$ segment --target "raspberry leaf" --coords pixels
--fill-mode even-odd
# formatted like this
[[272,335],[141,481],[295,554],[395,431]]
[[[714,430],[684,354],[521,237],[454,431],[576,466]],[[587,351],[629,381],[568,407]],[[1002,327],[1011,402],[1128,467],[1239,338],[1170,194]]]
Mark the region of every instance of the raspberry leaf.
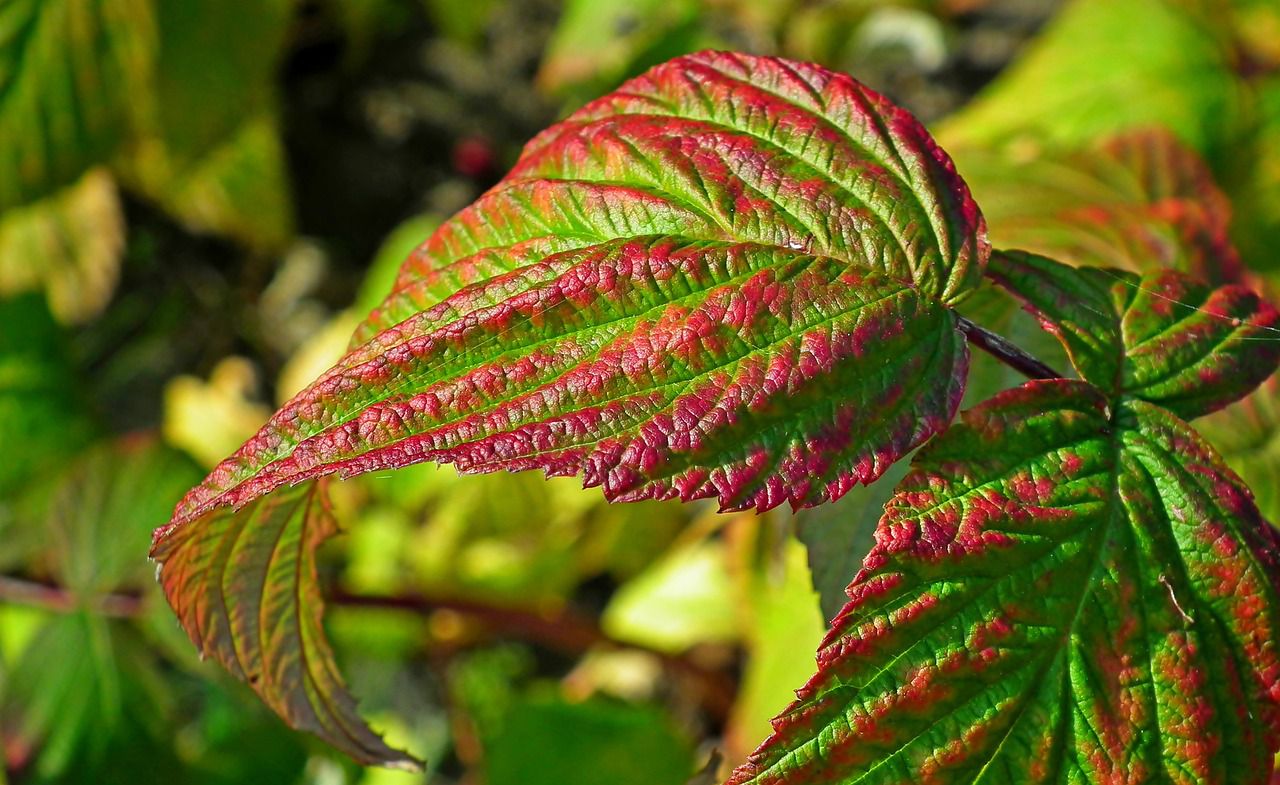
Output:
[[321,624],[323,606],[316,575],[315,552],[319,544],[337,531],[320,482],[283,490],[239,511],[224,507],[203,518],[200,526],[182,527],[157,543],[151,555],[163,565],[160,575],[163,591],[203,656],[211,656],[250,687],[294,728],[312,732],[362,762],[414,768],[416,760],[389,747],[359,720],[353,700],[339,674]]
[[1247,489],[1185,422],[1159,406],[1132,397],[1114,401],[1086,382],[1032,381],[965,413],[962,421],[921,451],[878,526],[876,545],[849,589],[850,600],[818,652],[819,671],[775,723],[775,732],[729,782],[733,783],[952,783],[1172,781],[1264,784],[1270,776],[1280,723],[1276,546]]
[[1032,158],[1018,152],[981,149],[953,150],[962,171],[984,210],[994,246],[1032,251],[1076,266],[1116,267],[1138,272],[1171,267],[1211,283],[1238,282],[1245,272],[1230,232],[1232,205],[1201,158],[1167,131],[1153,129],[1132,131],[1103,139],[1082,149],[1038,151]]
[[[154,549],[170,601],[200,650],[213,653],[295,726],[310,730],[362,762],[406,763],[362,727],[322,638],[311,551],[333,530],[301,510],[311,490],[283,490],[326,474],[352,475],[425,461],[451,462],[465,472],[540,468],[549,474],[580,474],[612,500],[717,497],[723,509],[811,506],[871,481],[950,422],[963,392],[968,353],[952,307],[979,281],[989,252],[981,216],[948,158],[910,115],[846,76],[779,59],[704,52],[659,66],[535,138],[505,180],[443,226],[405,262],[392,293],[358,332],[348,355],[290,402],[180,503],[170,524],[156,531]],[[291,562],[308,567],[288,576],[271,548],[273,532],[284,537]]]
[[1161,405],[1188,419],[1204,415],[1242,398],[1274,372],[1280,360],[1280,336],[1274,327],[1280,318],[1274,308],[1244,286],[1232,284],[1214,288],[1197,283],[1183,274],[1166,270],[1143,275],[1099,268],[1072,268],[1046,258],[1018,252],[996,254],[990,269],[991,276],[1023,301],[1051,332],[1058,336],[1082,377],[1114,395],[1130,395]]

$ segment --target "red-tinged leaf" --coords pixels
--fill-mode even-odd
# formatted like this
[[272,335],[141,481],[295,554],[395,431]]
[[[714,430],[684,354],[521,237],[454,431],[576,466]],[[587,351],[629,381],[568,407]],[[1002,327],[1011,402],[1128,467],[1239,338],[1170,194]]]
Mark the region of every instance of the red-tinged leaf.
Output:
[[990,225],[993,243],[998,247],[1024,249],[1076,265],[1116,267],[1141,273],[1170,267],[1213,283],[1240,282],[1246,273],[1229,235],[1231,204],[1200,157],[1165,130],[1138,130],[1111,137],[1078,151],[1045,150],[1032,157],[986,150],[961,150],[956,155]]
[[342,681],[321,624],[323,605],[316,578],[315,549],[337,530],[319,482],[280,491],[260,503],[237,511],[224,507],[203,518],[200,526],[182,527],[157,543],[152,554],[163,566],[159,576],[165,593],[202,656],[212,656],[240,680],[247,682],[268,705],[296,729],[311,731],[361,762],[412,768],[418,765],[412,757],[392,749],[366,727]]
[[1160,404],[1188,420],[1211,412],[1241,398],[1272,374],[1280,363],[1280,335],[1275,326],[1280,319],[1275,309],[1246,287],[1234,284],[1214,288],[1198,284],[1179,272],[1165,271],[1144,275],[1097,268],[1072,268],[1040,256],[1017,252],[1000,253],[993,258],[989,274],[1027,304],[1027,308],[1061,340],[1080,376],[1115,396],[1129,395]]
[[951,162],[912,116],[852,79],[811,64],[736,54],[707,52],[675,59],[627,83],[531,140],[513,171],[501,183],[439,230],[406,262],[393,293],[356,337],[362,341],[440,302],[464,286],[512,270],[553,253],[636,235],[674,235],[689,239],[753,242],[837,258],[911,282],[926,295],[951,304],[979,281],[987,253],[982,218]]
[[847,783],[1210,783],[1261,785],[1268,781],[1280,735],[1280,603],[1276,543],[1241,482],[1187,424],[1160,407],[1132,398],[1115,404],[1086,382],[1050,380],[1026,383],[966,413],[962,421],[922,450],[879,524],[876,544],[849,590],[850,599],[818,653],[819,671],[775,723],[775,732],[730,781],[735,785]]
[[[168,584],[170,540],[191,537],[204,551],[222,548],[228,507],[251,529],[259,514],[251,503],[278,488],[336,472],[346,476],[424,461],[450,462],[466,472],[541,468],[549,474],[581,474],[613,500],[716,497],[725,510],[814,505],[869,481],[951,421],[963,391],[968,355],[952,305],[979,281],[989,253],[981,216],[949,161],[915,119],[846,76],[778,59],[707,53],[674,60],[623,86],[533,140],[507,179],[442,227],[406,262],[391,296],[369,319],[346,358],[282,408],[264,428],[186,497],[154,542]],[[189,609],[208,604],[209,586],[197,583],[169,596],[202,648],[237,648],[238,629],[197,626]],[[342,735],[321,727],[322,737],[363,759],[371,756]],[[233,589],[261,594],[260,574]],[[306,577],[303,608],[310,613],[316,590]],[[293,697],[272,704],[288,717],[297,709]]]
[[222,504],[240,505],[282,484],[337,471],[347,474],[427,460],[456,463],[464,470],[541,468],[555,474],[582,473],[614,499],[717,496],[726,509],[814,504],[871,479],[951,419],[968,357],[947,305],[968,289],[986,262],[980,217],[946,159],[915,120],[845,76],[779,60],[705,54],[672,61],[595,103],[533,141],[507,180],[436,232],[402,270],[397,288],[370,324],[385,328],[294,399],[180,506],[175,525]]
[[[1093,176],[1100,181],[1109,183],[1117,194],[1130,194],[1134,203],[1145,203],[1154,207],[1173,201],[1187,201],[1202,205],[1216,226],[1224,230],[1230,219],[1230,201],[1217,185],[1211,171],[1195,150],[1187,146],[1165,128],[1157,127],[1133,130],[1103,139],[1093,147],[1100,153],[1092,167]],[[1103,161],[1113,162],[1114,166]]]
[[[179,505],[175,525],[223,504],[241,505],[283,484],[337,471],[347,475],[424,461],[453,462],[463,471],[540,468],[551,474],[582,474],[614,500],[718,497],[724,509],[770,508],[784,501],[803,506],[842,495],[852,484],[869,482],[900,456],[946,425],[962,391],[967,353],[953,314],[908,286],[837,260],[749,244],[692,243],[650,238],[618,241],[563,254],[507,276],[472,287],[355,351],[361,361],[340,364],[282,408],[261,431]],[[503,300],[499,294],[534,277],[547,283]],[[500,303],[471,310],[470,302],[494,300]],[[417,333],[402,343],[396,331]]]

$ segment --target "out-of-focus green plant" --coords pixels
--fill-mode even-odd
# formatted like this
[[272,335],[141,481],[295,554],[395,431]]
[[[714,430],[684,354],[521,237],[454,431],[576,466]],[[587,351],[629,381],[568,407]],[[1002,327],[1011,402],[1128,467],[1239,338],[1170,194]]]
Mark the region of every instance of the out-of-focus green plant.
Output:
[[78,323],[98,313],[109,299],[117,278],[125,230],[116,183],[159,205],[194,231],[223,234],[264,252],[277,252],[292,236],[292,216],[283,153],[276,128],[275,72],[292,6],[289,0],[237,3],[202,1],[176,3],[151,0],[17,0],[0,9],[0,221],[0,294],[44,289],[58,318]]
[[[1019,212],[1030,218],[1025,234],[1071,264],[1021,250],[992,250],[986,219],[953,162],[914,117],[861,83],[812,63],[711,50],[666,61],[537,135],[505,178],[439,227],[402,265],[393,289],[356,329],[348,350],[188,492],[151,544],[166,598],[200,652],[215,658],[295,728],[312,733],[358,762],[414,770],[422,764],[362,722],[325,636],[317,550],[367,505],[344,480],[420,464],[452,464],[463,474],[542,469],[549,481],[576,475],[611,502],[715,499],[724,513],[832,503],[915,452],[877,525],[875,541],[817,652],[817,669],[729,783],[844,784],[885,772],[927,778],[991,771],[1099,782],[1136,759],[1153,768],[1211,771],[1219,738],[1242,781],[1263,785],[1278,745],[1257,732],[1280,721],[1276,653],[1267,645],[1280,621],[1278,542],[1238,477],[1188,423],[1246,397],[1280,365],[1277,310],[1242,282],[1221,196],[1196,156],[1162,134],[1121,136],[1061,167],[1093,184],[1040,183],[1045,193],[992,218],[1008,227]],[[412,570],[491,597],[514,591],[536,604],[566,596],[579,572],[560,556],[562,497],[530,522],[507,528],[538,503],[532,486],[509,499],[487,495],[422,549],[388,540],[366,552],[427,557]],[[616,594],[603,630],[667,653],[689,648],[695,626],[710,643],[735,631],[697,620],[718,598],[715,549],[690,551]],[[1022,304],[1065,350],[1069,377],[956,310],[991,282]],[[1028,379],[955,417],[970,378],[970,343]],[[1136,698],[1116,656],[1145,664],[1154,689]],[[1160,718],[1203,704],[1214,719],[1175,729]],[[1211,637],[1188,636],[1189,609],[1221,622]],[[1051,728],[1075,722],[1081,715],[1105,734],[1062,736]],[[748,679],[737,706],[750,719],[757,698]],[[485,538],[458,551],[455,533],[477,531]],[[794,635],[760,615],[761,636]],[[808,587],[790,596],[802,609],[814,606]],[[381,558],[373,580],[394,572],[394,560]],[[477,478],[449,499],[485,490]],[[1160,243],[1186,244],[1162,258]],[[773,669],[763,645],[756,666]]]
[[[21,556],[22,577],[0,576],[0,650],[0,734],[4,739],[4,766],[32,782],[170,782],[179,774],[188,782],[232,784],[242,776],[298,777],[303,760],[302,748],[232,690],[207,679],[207,668],[192,657],[179,632],[169,623],[151,585],[150,568],[134,556],[149,538],[145,518],[165,515],[175,494],[200,471],[183,455],[145,435],[100,442],[35,483],[15,501],[2,504],[29,537],[19,553],[10,548],[19,540],[6,535],[6,557]],[[226,758],[225,750],[244,745],[239,758]]]
[[1233,52],[1226,37],[1224,3],[1217,0],[1072,0],[1019,61],[999,76],[995,83],[939,128],[940,140],[949,147],[1031,145],[1044,147],[1079,145],[1116,131],[1153,125],[1166,128],[1214,162],[1222,161],[1239,138],[1248,103],[1247,88],[1233,71]]

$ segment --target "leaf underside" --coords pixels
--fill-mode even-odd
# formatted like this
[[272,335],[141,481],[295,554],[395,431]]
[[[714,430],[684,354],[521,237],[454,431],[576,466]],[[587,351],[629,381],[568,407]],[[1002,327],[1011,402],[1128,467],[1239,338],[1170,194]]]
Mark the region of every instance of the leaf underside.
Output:
[[1130,397],[1116,404],[1086,382],[1052,380],[1027,383],[964,414],[963,421],[923,449],[880,523],[876,545],[849,591],[851,598],[819,651],[819,672],[775,724],[775,732],[730,783],[1101,783],[1124,782],[1267,783],[1280,729],[1280,668],[1275,546],[1245,487],[1185,422],[1158,406]]
[[257,692],[270,707],[295,728],[315,733],[360,759],[413,768],[416,760],[389,747],[357,718],[355,703],[344,687],[322,627],[323,606],[316,577],[315,550],[321,542],[338,531],[319,482],[283,490],[253,506],[235,511],[225,507],[206,517],[202,526],[184,527],[157,545],[152,556],[164,565],[160,578],[165,595],[204,656],[211,656]]
[[[271,491],[335,472],[345,476],[424,461],[453,462],[462,471],[541,469],[550,474],[580,474],[612,500],[716,497],[725,510],[814,505],[878,478],[890,464],[947,426],[962,395],[969,354],[950,307],[978,283],[989,253],[982,218],[951,163],[912,117],[846,76],[779,59],[705,53],[669,61],[533,139],[507,178],[442,227],[406,261],[391,295],[358,331],[349,355],[281,409],[267,425],[180,503],[170,524],[156,532],[154,550],[170,599],[196,644],[242,675],[250,672],[224,655],[247,645],[242,621],[275,589],[264,571],[240,574],[227,521],[242,521],[246,537],[275,516]],[[364,762],[399,761],[342,730],[362,727],[337,679],[315,682],[325,704],[312,724],[303,714],[317,703],[279,685],[304,681],[307,667],[333,671],[327,648],[316,646],[316,661],[273,660],[308,642],[296,624],[263,649],[263,672],[283,668],[271,691],[262,678],[254,686],[281,714]],[[304,572],[293,613],[319,613],[314,581]],[[224,579],[176,579],[174,567],[208,561],[207,574],[225,571]],[[226,617],[213,624],[191,609],[198,607]],[[219,605],[210,597],[220,591],[235,601]]]

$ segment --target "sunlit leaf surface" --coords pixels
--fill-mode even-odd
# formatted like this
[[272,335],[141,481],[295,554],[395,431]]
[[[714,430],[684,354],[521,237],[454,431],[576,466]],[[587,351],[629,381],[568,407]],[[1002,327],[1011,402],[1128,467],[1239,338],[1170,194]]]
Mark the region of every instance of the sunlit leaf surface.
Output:
[[819,671],[775,722],[774,732],[730,783],[886,783],[1133,782],[1268,783],[1280,734],[1280,653],[1278,646],[1280,555],[1275,534],[1262,518],[1247,487],[1184,419],[1212,411],[1245,395],[1280,364],[1280,348],[1266,339],[1277,312],[1240,285],[1211,289],[1172,271],[1146,275],[1065,265],[1022,253],[997,253],[989,271],[1060,339],[1082,380],[1032,381],[981,404],[918,453],[878,525],[875,545],[848,591],[850,598],[818,652]]
[[[170,525],[155,534],[162,583],[197,645],[213,653],[241,651],[259,598],[283,591],[274,572],[226,562],[225,579],[200,579],[235,545],[234,530],[253,543],[284,519],[286,501],[252,502],[279,488],[333,472],[349,475],[424,461],[451,462],[464,471],[539,468],[552,475],[580,474],[612,500],[717,497],[723,509],[813,505],[870,481],[949,422],[961,397],[968,353],[951,307],[977,283],[988,254],[982,219],[950,162],[912,117],[846,76],[784,60],[709,53],[670,61],[535,137],[508,178],[442,227],[405,262],[393,292],[357,333],[357,347],[293,400],[180,504]],[[257,662],[222,657],[282,714],[364,761],[404,760],[369,741],[335,679],[308,681],[316,690],[305,695],[272,675],[314,644],[316,627],[282,627]],[[291,613],[318,620],[318,591],[305,570],[286,599]],[[331,674],[331,659],[318,647],[309,667]],[[322,525],[296,540],[307,551],[329,527]]]
[[1021,253],[1001,253],[992,261],[992,276],[1026,302],[1029,309],[1060,339],[1081,376],[1112,396],[1131,396],[1156,403],[1188,419],[1212,412],[1245,396],[1275,371],[1280,355],[1280,336],[1275,327],[1280,314],[1246,287],[1234,283],[1216,288],[1200,285],[1178,272],[1166,271],[1144,275],[1096,268],[1074,269],[1045,258]]
[[924,449],[881,520],[876,545],[849,591],[851,599],[819,651],[819,673],[800,692],[797,702],[775,721],[775,733],[733,777],[731,783],[954,783],[1143,782],[1268,783],[1280,719],[1276,548],[1246,489],[1190,427],[1166,410],[1133,397],[1114,402],[1084,382],[1053,380],[1028,383],[966,413],[962,422]]

